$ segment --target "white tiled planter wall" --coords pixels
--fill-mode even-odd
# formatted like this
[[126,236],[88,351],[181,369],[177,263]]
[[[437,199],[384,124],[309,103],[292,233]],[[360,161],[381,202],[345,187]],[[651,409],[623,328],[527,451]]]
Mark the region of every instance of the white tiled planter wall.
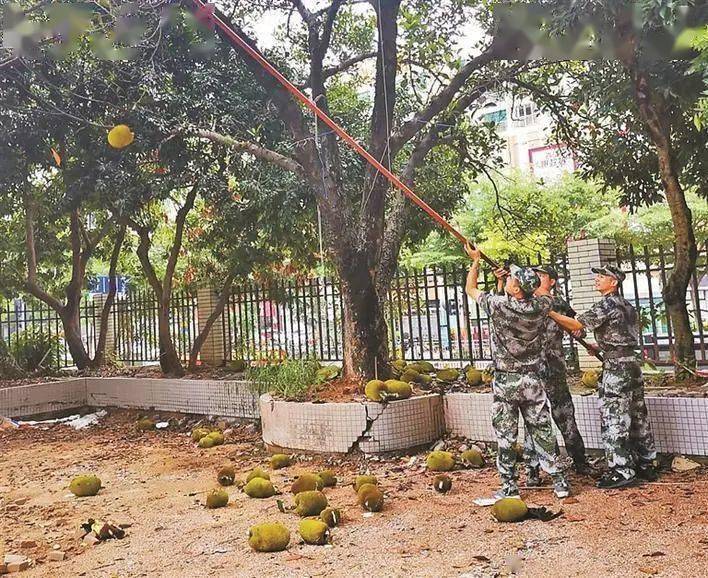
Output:
[[326,404],[291,402],[275,400],[268,393],[261,397],[261,421],[264,442],[272,446],[307,451],[346,453],[356,446],[367,454],[403,450],[430,443],[440,437],[445,431],[442,398],[436,395],[427,395],[385,404],[371,403],[332,403]]
[[[490,420],[492,394],[451,393],[443,397],[435,395],[421,396],[384,405],[373,403],[341,403],[319,404],[276,401],[266,394],[260,400],[247,381],[221,381],[121,378],[82,378],[0,389],[0,415],[8,417],[24,417],[88,406],[99,407],[114,406],[252,419],[261,416],[264,442],[286,448],[339,453],[348,451],[355,444],[366,453],[403,450],[430,443],[441,436],[446,429],[454,434],[480,441],[495,441]],[[658,451],[708,456],[708,398],[646,397]],[[573,396],[578,424],[588,448],[601,449],[598,401],[597,396]]]
[[[684,453],[696,455],[708,455],[708,398],[647,397],[646,401],[658,451],[670,453]],[[457,435],[480,441],[495,441],[490,419],[492,399],[492,394],[453,393],[445,396],[445,420],[448,431]],[[600,419],[597,395],[589,396],[573,396],[578,427],[587,447],[594,449],[603,449],[600,434]],[[558,433],[558,440],[561,445],[563,441]]]

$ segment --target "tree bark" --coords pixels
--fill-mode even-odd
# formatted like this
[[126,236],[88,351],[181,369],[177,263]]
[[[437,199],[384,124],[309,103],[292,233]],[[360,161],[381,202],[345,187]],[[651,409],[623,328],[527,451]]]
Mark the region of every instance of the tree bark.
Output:
[[633,70],[635,93],[641,117],[644,122],[657,153],[659,173],[671,215],[675,238],[674,268],[665,285],[662,292],[668,315],[674,333],[674,348],[673,352],[676,379],[686,379],[697,365],[686,295],[691,278],[696,266],[698,251],[693,227],[691,210],[688,206],[679,178],[680,170],[672,148],[669,118],[663,97],[652,90],[647,77],[643,73]]

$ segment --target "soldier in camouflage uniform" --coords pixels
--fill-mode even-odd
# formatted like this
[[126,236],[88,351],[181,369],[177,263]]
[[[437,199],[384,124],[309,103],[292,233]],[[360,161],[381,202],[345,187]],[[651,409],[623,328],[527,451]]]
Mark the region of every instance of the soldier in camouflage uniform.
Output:
[[609,470],[597,484],[602,488],[619,488],[630,484],[636,479],[656,480],[658,476],[655,467],[656,452],[653,436],[647,415],[641,369],[634,351],[638,346],[638,316],[633,306],[619,294],[619,287],[626,276],[619,268],[610,265],[591,269],[596,274],[595,287],[604,297],[588,311],[578,316],[577,320],[552,312],[551,317],[568,330],[575,331],[586,328],[594,331],[595,339],[604,357],[602,378],[598,389],[601,408],[601,430]]
[[[564,331],[549,316],[545,323],[546,341],[544,347],[544,367],[541,374],[551,406],[553,420],[563,436],[567,453],[572,458],[576,472],[587,474],[590,470],[586,460],[584,443],[577,426],[574,407],[566,377],[566,367],[563,346]],[[556,284],[558,276],[554,268],[550,265],[534,268],[541,283],[534,295],[538,297],[544,295],[552,299],[552,310],[570,317],[575,317],[575,312],[565,300],[558,295],[552,295],[551,291]],[[539,462],[534,448],[532,436],[526,431],[524,445],[527,479],[527,486],[537,486],[541,484]]]
[[552,427],[549,403],[540,374],[542,367],[542,349],[545,341],[544,324],[551,307],[551,300],[547,297],[534,298],[533,293],[539,282],[537,275],[529,268],[512,267],[509,275],[501,269],[494,272],[498,277],[507,276],[504,295],[492,295],[477,288],[480,253],[468,244],[466,249],[473,262],[467,278],[466,291],[488,315],[491,321],[491,335],[495,361],[495,371],[493,385],[492,423],[498,443],[497,467],[503,484],[496,497],[519,496],[518,479],[516,470],[517,454],[514,447],[518,434],[518,419],[520,410],[525,426],[530,432],[542,468],[554,478],[554,493],[560,498],[569,496],[570,489],[564,473],[559,465],[557,444]]

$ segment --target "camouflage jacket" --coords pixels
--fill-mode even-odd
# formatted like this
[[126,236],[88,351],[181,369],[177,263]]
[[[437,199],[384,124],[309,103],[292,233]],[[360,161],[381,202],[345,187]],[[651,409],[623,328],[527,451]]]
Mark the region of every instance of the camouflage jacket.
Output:
[[634,358],[633,351],[639,344],[639,331],[638,316],[634,307],[623,297],[617,293],[606,295],[589,310],[578,316],[578,320],[588,329],[593,330],[598,347],[605,353],[605,358],[609,360],[625,359],[629,361]]
[[490,331],[496,369],[509,372],[539,372],[543,367],[543,349],[545,342],[545,328],[551,306],[551,297],[543,297],[518,300],[506,295],[495,295],[482,291],[477,300],[479,305],[490,317]]
[[[544,370],[553,375],[565,374],[566,370],[565,357],[565,353],[563,347],[563,340],[565,333],[558,324],[549,317],[546,321],[545,326],[545,331],[546,339],[544,347],[544,355],[546,366]],[[562,297],[556,295],[551,297],[552,303],[552,310],[568,317],[575,317],[576,313],[573,309]]]

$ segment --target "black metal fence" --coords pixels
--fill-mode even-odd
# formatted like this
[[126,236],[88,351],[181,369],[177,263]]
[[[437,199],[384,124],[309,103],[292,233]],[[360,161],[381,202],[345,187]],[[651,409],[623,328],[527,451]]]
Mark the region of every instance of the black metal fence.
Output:
[[[340,284],[331,276],[297,281],[283,281],[269,285],[246,284],[233,289],[222,317],[225,359],[258,360],[280,358],[315,358],[325,361],[342,360],[342,327],[343,309]],[[464,292],[467,266],[429,267],[421,271],[402,271],[393,281],[385,306],[390,352],[397,357],[464,364],[472,360],[490,360],[489,322],[484,313]],[[622,292],[639,309],[642,326],[642,345],[645,357],[662,364],[671,363],[674,340],[660,293],[673,267],[673,250],[628,247],[617,252],[617,260],[628,274]],[[117,357],[128,365],[159,361],[158,319],[159,306],[150,292],[132,291],[117,300],[111,314]],[[0,337],[12,347],[30,327],[57,337],[55,362],[58,367],[71,366],[73,362],[63,342],[61,321],[56,313],[44,304],[28,299],[7,302],[0,310]],[[704,365],[708,362],[708,244],[700,247],[698,262],[687,295],[697,360]],[[170,312],[170,328],[179,356],[185,361],[198,332],[198,315],[196,294],[175,291]],[[101,305],[86,299],[81,305],[81,326],[84,342],[90,355],[94,354],[99,328]],[[559,277],[559,290],[572,304],[572,282],[569,278],[565,257],[556,260]],[[482,286],[487,289],[493,287],[494,277],[486,270]],[[569,340],[567,350],[569,360],[577,354]]]
[[[674,267],[674,250],[659,247],[652,249],[647,247],[637,248],[630,246],[617,250],[617,261],[628,274],[622,289],[625,297],[634,304],[639,313],[642,327],[641,342],[644,356],[660,364],[672,364],[674,338],[662,295],[662,290]],[[694,349],[697,361],[703,364],[708,362],[708,241],[699,246],[697,262],[687,291],[686,300],[693,335]]]
[[[244,359],[249,361],[282,358],[314,358],[326,361],[340,361],[342,357],[342,327],[343,309],[340,283],[333,278],[326,277],[296,282],[283,282],[266,286],[250,285],[234,289],[223,319],[226,357]],[[421,271],[403,271],[394,278],[385,306],[390,352],[398,358],[466,363],[472,360],[490,360],[489,321],[476,303],[470,300],[464,291],[467,266],[429,267]],[[565,257],[557,260],[560,292],[569,298]],[[482,283],[487,290],[495,284],[495,278],[487,271]],[[571,358],[575,353],[569,341],[568,352]]]

